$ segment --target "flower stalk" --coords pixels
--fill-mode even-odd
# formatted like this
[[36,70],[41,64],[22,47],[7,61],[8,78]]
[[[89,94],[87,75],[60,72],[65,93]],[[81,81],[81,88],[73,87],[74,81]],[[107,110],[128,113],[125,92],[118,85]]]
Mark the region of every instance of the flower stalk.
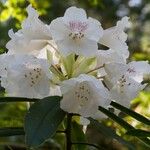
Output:
[[100,65],[102,66],[99,66],[85,73],[88,74],[97,70],[104,67],[104,65]]
[[65,134],[66,132],[66,150],[71,150],[72,143],[71,140],[71,126],[72,114],[68,114],[67,117],[67,126]]

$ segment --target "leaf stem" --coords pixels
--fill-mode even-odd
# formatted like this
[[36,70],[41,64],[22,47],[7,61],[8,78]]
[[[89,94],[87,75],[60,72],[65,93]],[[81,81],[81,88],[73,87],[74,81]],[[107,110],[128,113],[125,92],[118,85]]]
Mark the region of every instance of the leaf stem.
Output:
[[15,102],[35,102],[39,100],[40,99],[33,99],[18,97],[0,97],[0,103],[5,103],[12,102],[10,103]]

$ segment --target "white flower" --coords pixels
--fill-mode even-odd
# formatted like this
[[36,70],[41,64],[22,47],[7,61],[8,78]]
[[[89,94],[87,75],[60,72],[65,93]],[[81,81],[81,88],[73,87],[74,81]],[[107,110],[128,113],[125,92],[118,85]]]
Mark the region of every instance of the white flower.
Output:
[[51,83],[50,92],[50,96],[62,96],[60,88],[60,86],[56,85],[55,85]]
[[97,64],[98,66],[102,66],[102,65],[116,62],[117,63],[126,63],[126,60],[122,58],[119,54],[118,56],[115,51],[110,49],[108,50],[99,50],[97,53]]
[[127,64],[119,63],[113,63],[105,65],[105,67],[104,67],[107,74],[105,78],[105,79],[109,80],[113,85],[120,77],[124,76],[128,76],[127,77],[131,78],[137,82],[140,83],[142,82],[145,75],[150,75],[150,63],[149,65],[147,61],[141,61],[135,62],[137,61],[133,61]]
[[[95,118],[95,114],[97,119],[97,117],[99,112],[98,110],[98,106],[100,106],[107,107],[110,103],[109,93],[107,89],[104,86],[101,81],[92,76],[81,74],[79,77],[70,79],[63,82],[61,86],[61,90],[63,97],[60,106],[63,110],[68,112],[71,113],[75,113],[79,114],[84,117],[88,117],[90,116]],[[101,114],[98,116],[100,117],[103,115]]]
[[126,43],[127,38],[127,34],[124,32],[125,28],[129,27],[130,25],[129,21],[127,20],[130,18],[126,17],[124,17],[119,21],[118,21],[116,26],[109,28],[105,30],[104,29],[104,33],[102,37],[101,39],[100,37],[99,43],[104,45],[110,48],[111,49],[115,50],[116,52],[117,53],[124,56],[125,59],[129,57],[128,47]]
[[130,101],[134,99],[143,88],[144,90],[145,85],[143,85],[137,82],[131,78],[130,78],[127,76],[123,78],[123,75],[114,85],[110,90],[110,94],[112,99],[113,100],[119,103],[124,106],[129,107]]
[[[115,63],[124,63],[124,64],[126,63],[126,59],[125,59],[120,55],[117,54],[115,50],[114,50],[108,49],[110,50],[99,50],[97,53],[97,67],[102,66],[106,64]],[[104,66],[103,68],[101,68],[98,70],[99,76],[104,76],[106,75],[105,68]]]
[[92,18],[87,18],[86,12],[82,9],[74,7],[71,7],[67,9],[64,15],[64,17],[60,17],[52,21],[50,25],[50,29],[52,36],[54,40],[58,46],[58,48],[64,56],[65,55],[69,55],[70,53],[74,53],[79,55],[88,56],[92,56],[96,54],[98,47],[97,43],[102,35],[103,34],[103,30],[100,23],[96,20]]
[[113,87],[117,82],[121,77],[122,79],[122,75],[124,77],[128,69],[128,65],[127,64],[119,63],[108,63],[110,64],[106,64],[104,67],[106,74],[105,78],[104,79],[105,83],[108,87],[109,89]]
[[[25,55],[15,55],[13,60],[9,65],[7,68],[7,79],[5,82],[2,82],[2,85],[5,89],[8,96],[26,97],[29,98],[42,98],[48,96],[49,96],[50,90],[50,83],[49,79],[51,78],[51,74],[49,70],[49,65],[46,60],[42,59],[38,59],[30,55],[31,56]],[[2,80],[3,81],[3,77]]]
[[0,77],[7,77],[7,69],[9,65],[13,60],[14,57],[10,55],[8,55],[5,53],[3,54],[1,54],[0,57]]
[[150,76],[150,63],[149,65],[147,61],[133,61],[128,64],[127,74],[131,77],[136,81],[141,83],[142,82],[144,77],[146,76]]
[[125,106],[128,106],[131,100],[136,97],[139,92],[146,86],[146,84],[142,85],[141,83],[143,80],[144,74],[150,73],[150,66],[147,62],[141,61],[143,62],[138,61],[140,62],[132,62],[128,64],[115,63],[107,64],[105,66],[105,70],[107,74],[104,79],[104,81],[108,88],[110,89],[111,97],[114,100]]
[[8,33],[11,39],[7,44],[6,47],[9,51],[8,53],[12,54],[19,53],[30,53],[36,55],[40,52],[38,51],[45,47],[48,43],[48,41],[52,40],[49,28],[48,29],[48,25],[45,25],[42,21],[38,19],[39,15],[37,13],[35,9],[34,10],[30,4],[27,8],[28,16],[23,22],[22,25],[22,29],[15,33],[14,33],[12,29],[8,31],[10,32]]

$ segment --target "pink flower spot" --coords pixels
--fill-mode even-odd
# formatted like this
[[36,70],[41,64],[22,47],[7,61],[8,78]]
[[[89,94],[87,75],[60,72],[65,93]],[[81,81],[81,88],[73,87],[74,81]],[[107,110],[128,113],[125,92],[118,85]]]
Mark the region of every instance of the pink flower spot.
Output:
[[80,22],[70,21],[69,23],[69,27],[71,31],[76,32],[82,32],[86,30],[88,25],[87,24],[86,22]]

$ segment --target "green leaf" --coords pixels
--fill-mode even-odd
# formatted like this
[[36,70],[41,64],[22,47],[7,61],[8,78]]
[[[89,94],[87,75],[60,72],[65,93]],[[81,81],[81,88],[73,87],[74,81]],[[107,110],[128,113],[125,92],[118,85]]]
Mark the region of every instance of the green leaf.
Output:
[[57,96],[51,96],[53,97],[48,97],[38,101],[31,106],[28,113],[27,114],[25,120],[25,128],[26,138],[26,142],[29,147],[35,147],[41,144],[47,139],[52,137],[55,133],[58,127],[64,118],[66,113],[62,110],[60,108],[60,101],[61,97]]
[[106,136],[112,139],[115,139],[122,144],[128,147],[129,149],[134,150],[135,150],[135,146],[131,143],[127,141],[126,141],[116,134],[115,131],[110,128],[105,126],[97,121],[91,118],[90,117],[90,122],[93,127]]
[[128,135],[140,137],[150,137],[150,132],[148,131],[143,130],[139,129],[136,129],[132,130],[127,131],[126,135],[127,134]]
[[121,105],[117,103],[112,101],[110,105],[118,109],[127,114],[131,116],[137,120],[145,124],[150,125],[150,120],[139,114]]
[[33,99],[18,97],[0,97],[0,103],[14,102],[35,102],[39,100],[37,99]]
[[[74,121],[72,124],[72,141],[75,142],[86,142],[85,134],[83,133],[82,129],[83,127],[82,126],[78,124]],[[85,145],[74,145],[75,150],[86,150],[87,146]]]
[[[112,113],[106,109],[100,106],[99,105],[99,110],[109,117],[120,125],[128,131],[128,130],[135,129],[134,127],[129,124],[119,117]],[[139,137],[139,140],[144,143],[144,144],[150,148],[150,140],[147,138],[143,138]]]
[[0,128],[0,137],[14,136],[19,135],[24,135],[25,133],[23,128],[21,127],[6,127],[4,128]]

